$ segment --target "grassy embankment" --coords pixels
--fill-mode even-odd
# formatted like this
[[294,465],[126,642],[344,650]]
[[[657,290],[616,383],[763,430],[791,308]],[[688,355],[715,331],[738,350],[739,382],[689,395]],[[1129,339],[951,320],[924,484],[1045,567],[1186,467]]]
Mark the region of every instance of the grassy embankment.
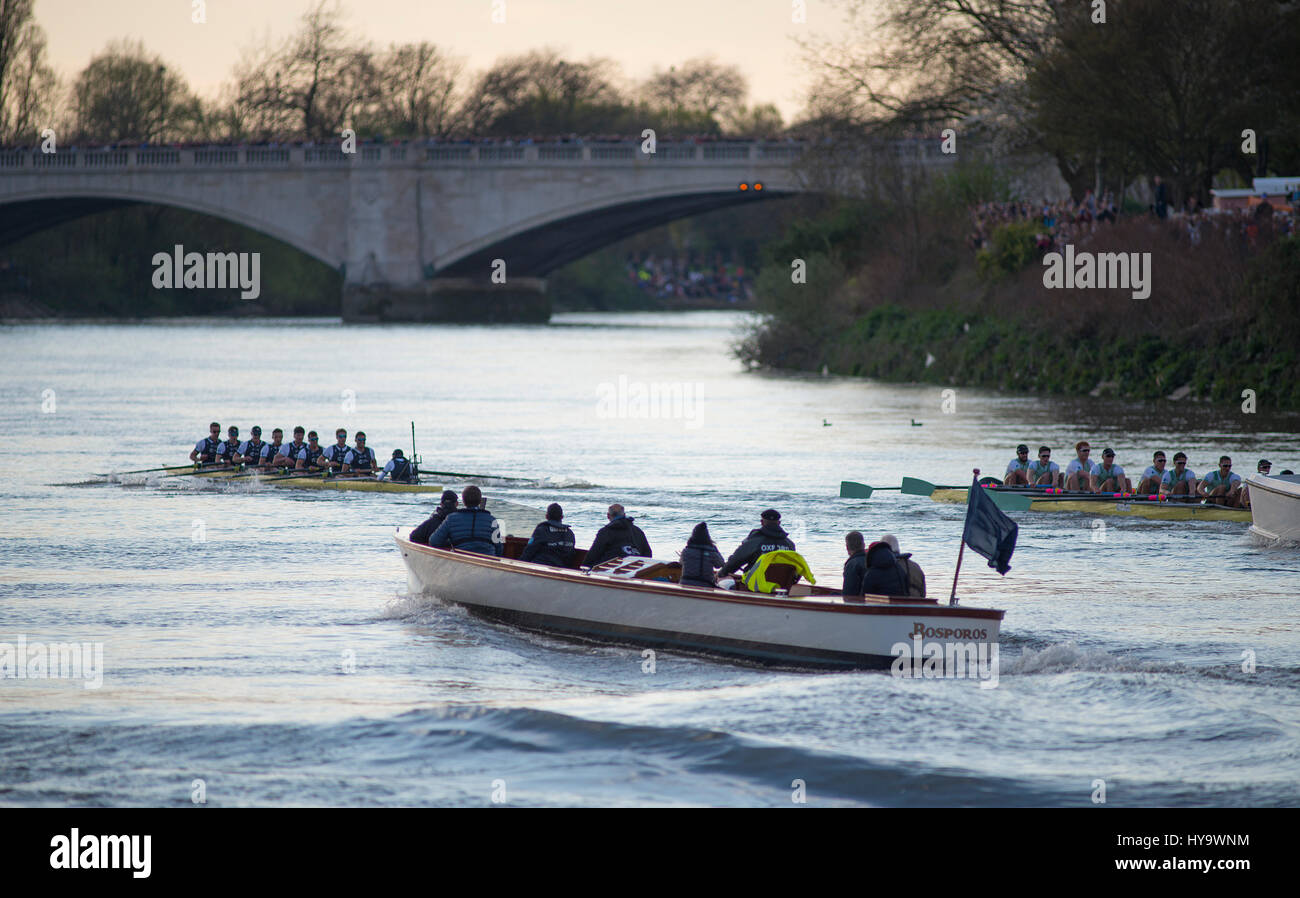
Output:
[[[913,200],[842,203],[817,217],[797,222],[771,247],[757,286],[762,320],[736,349],[739,356],[751,365],[867,376],[886,380],[974,386],[1019,392],[1080,395],[1095,391],[1140,399],[1165,397],[1187,386],[1193,398],[1240,402],[1243,389],[1255,390],[1260,408],[1300,411],[1300,238],[1279,239],[1265,226],[1252,246],[1240,229],[1203,229],[1195,246],[1177,224],[1135,215],[1073,240],[1077,250],[1152,253],[1151,296],[1136,300],[1129,289],[1045,289],[1032,223],[1003,224],[979,257],[965,245],[971,203],[1005,197],[988,172],[966,170],[932,185]],[[796,258],[807,262],[807,283],[791,283],[791,263]]]

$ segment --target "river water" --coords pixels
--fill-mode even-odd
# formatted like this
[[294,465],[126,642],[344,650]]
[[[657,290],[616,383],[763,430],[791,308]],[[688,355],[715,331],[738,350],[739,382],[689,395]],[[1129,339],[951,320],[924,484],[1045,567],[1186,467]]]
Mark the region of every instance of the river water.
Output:
[[609,502],[625,503],[660,557],[674,557],[695,522],[706,520],[725,555],[772,505],[825,582],[837,585],[845,531],[893,532],[927,572],[932,595],[950,590],[964,508],[882,491],[866,501],[837,498],[840,479],[897,487],[902,475],[965,484],[973,466],[1000,475],[1018,442],[1050,444],[1063,464],[1080,436],[1115,448],[1124,467],[1140,472],[1155,448],[1186,451],[1199,474],[1226,451],[1245,475],[1260,456],[1300,471],[1300,417],[1256,412],[1109,400],[1052,400],[957,389],[947,413],[938,387],[748,372],[729,353],[743,316],[716,313],[560,315],[548,326],[342,326],[336,321],[205,321],[0,327],[5,369],[0,376],[0,643],[79,642],[103,648],[102,682],[32,678],[0,679],[0,805],[490,805],[790,805],[799,779],[810,805],[1075,805],[1167,805],[1298,805],[1300,794],[1300,549],[1256,544],[1243,524],[1020,513],[1020,542],[1005,579],[967,552],[960,587],[963,604],[1006,609],[997,688],[969,680],[901,680],[882,673],[777,671],[661,651],[649,673],[638,648],[584,644],[485,622],[424,596],[410,596],[392,530],[421,521],[434,504],[424,495],[310,493],[138,475],[94,486],[62,486],[93,473],[183,463],[211,419],[248,428],[364,429],[381,459],[410,444],[412,419],[425,468],[533,478],[532,484],[488,486],[489,507],[539,509],[560,500],[581,541],[591,539]]

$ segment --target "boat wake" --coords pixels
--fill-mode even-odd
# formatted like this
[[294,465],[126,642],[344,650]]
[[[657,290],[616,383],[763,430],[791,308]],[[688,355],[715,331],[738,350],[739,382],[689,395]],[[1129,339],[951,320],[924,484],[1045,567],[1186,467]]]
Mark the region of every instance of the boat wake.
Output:
[[536,487],[541,488],[559,490],[594,489],[600,488],[600,484],[594,483],[581,478],[557,476],[558,477],[543,477],[536,481]]

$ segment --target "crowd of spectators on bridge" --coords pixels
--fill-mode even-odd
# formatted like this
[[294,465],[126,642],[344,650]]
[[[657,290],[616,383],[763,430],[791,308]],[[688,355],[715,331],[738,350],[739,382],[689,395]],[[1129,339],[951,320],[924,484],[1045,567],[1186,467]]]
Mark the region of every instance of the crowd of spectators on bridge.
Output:
[[[357,146],[472,147],[481,146],[582,145],[614,143],[623,144],[640,143],[644,138],[638,134],[621,134],[584,135],[570,134],[566,135],[537,135],[506,137],[441,137],[388,139],[379,137],[357,140]],[[268,140],[236,139],[232,140],[194,140],[159,142],[144,142],[134,141],[102,144],[72,142],[61,149],[101,151],[156,149],[195,149],[249,147],[256,148],[306,148],[339,146],[340,140]],[[664,134],[659,139],[666,142],[699,144],[720,143],[754,143],[754,138],[720,136],[711,134],[673,135]],[[9,151],[40,151],[40,144],[21,144],[0,148]],[[778,139],[764,139],[766,143],[800,143],[792,137]]]
[[629,254],[626,263],[627,280],[646,294],[665,301],[687,304],[694,302],[711,305],[721,303],[735,304],[750,303],[753,298],[752,272],[742,265],[726,261],[719,252],[710,263],[695,256],[656,256],[650,253]]

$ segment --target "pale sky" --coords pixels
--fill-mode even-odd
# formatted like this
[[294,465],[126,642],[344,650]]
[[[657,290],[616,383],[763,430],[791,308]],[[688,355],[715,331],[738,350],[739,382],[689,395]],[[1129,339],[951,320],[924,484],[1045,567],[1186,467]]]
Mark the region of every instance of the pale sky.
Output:
[[[789,123],[799,113],[808,81],[793,36],[835,35],[843,15],[834,0],[804,0],[807,24],[792,23],[793,0],[340,0],[349,24],[358,36],[380,45],[428,40],[466,59],[469,71],[484,70],[499,57],[550,45],[569,58],[608,57],[620,62],[624,76],[639,80],[659,68],[704,55],[739,66],[750,83],[749,103],[774,102]],[[112,39],[139,39],[169,65],[184,73],[192,89],[211,98],[228,78],[243,48],[270,40],[276,43],[294,31],[309,0],[206,0],[206,24],[191,22],[195,0],[36,0],[36,17],[48,36],[51,62],[65,79],[71,77]],[[506,23],[491,22],[494,5],[504,2]]]

